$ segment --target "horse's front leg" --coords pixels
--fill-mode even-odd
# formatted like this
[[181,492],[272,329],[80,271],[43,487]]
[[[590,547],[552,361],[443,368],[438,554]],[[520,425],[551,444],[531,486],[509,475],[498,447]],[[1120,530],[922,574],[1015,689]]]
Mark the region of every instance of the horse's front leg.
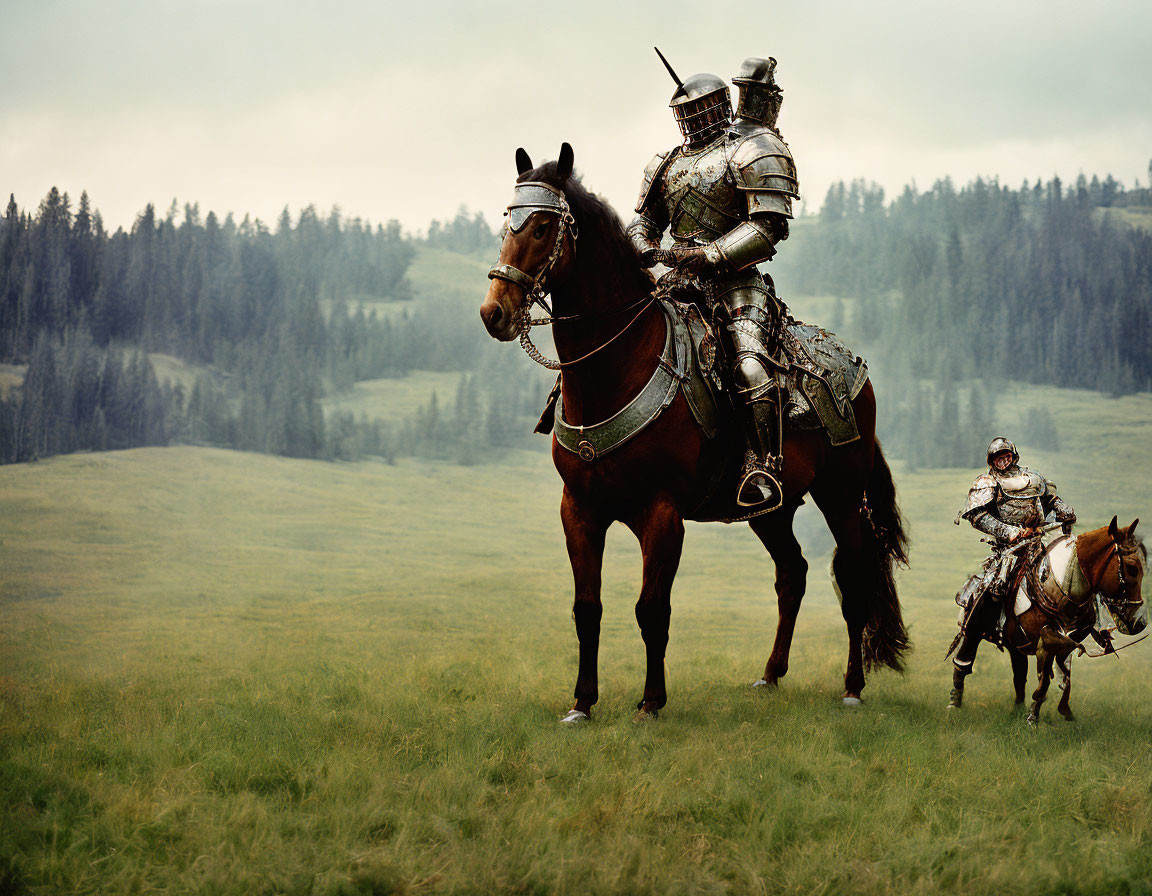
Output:
[[573,613],[579,645],[579,667],[574,694],[576,703],[563,721],[577,722],[590,718],[592,706],[598,701],[598,651],[602,611],[601,592],[602,565],[606,530],[610,524],[592,509],[580,503],[566,487],[562,497],[561,514],[575,585]]
[[1057,708],[1061,716],[1068,721],[1075,721],[1074,716],[1070,708],[1071,676],[1071,667],[1073,654],[1058,656],[1056,662],[1062,677],[1061,683],[1062,695]]
[[670,499],[661,498],[655,501],[628,523],[640,542],[643,559],[643,582],[635,613],[646,649],[646,676],[643,696],[636,706],[640,712],[655,717],[667,701],[664,664],[669,631],[671,589],[681,556],[684,533],[683,518]]
[[1027,656],[1016,648],[1009,647],[1008,651],[1011,662],[1016,707],[1022,705],[1025,700],[1025,693],[1028,668]]
[[1033,702],[1027,719],[1028,723],[1033,725],[1038,722],[1040,709],[1045,700],[1052,678],[1053,654],[1045,642],[1044,634],[1048,631],[1047,627],[1042,634],[1036,650],[1036,662],[1038,685],[1033,694]]

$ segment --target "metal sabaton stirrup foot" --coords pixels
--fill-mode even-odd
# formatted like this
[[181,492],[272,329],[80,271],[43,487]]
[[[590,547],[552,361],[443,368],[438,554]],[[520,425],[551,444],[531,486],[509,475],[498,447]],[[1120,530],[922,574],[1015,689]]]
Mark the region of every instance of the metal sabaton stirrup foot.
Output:
[[774,509],[782,504],[783,490],[774,470],[753,455],[745,463],[741,471],[741,477],[737,494],[737,505],[744,507],[763,507],[767,504],[769,509]]

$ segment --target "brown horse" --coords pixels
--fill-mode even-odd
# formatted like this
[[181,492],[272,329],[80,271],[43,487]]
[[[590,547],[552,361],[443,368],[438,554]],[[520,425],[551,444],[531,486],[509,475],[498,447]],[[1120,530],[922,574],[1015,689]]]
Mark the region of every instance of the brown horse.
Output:
[[[1027,669],[1027,655],[1035,655],[1038,684],[1027,721],[1035,724],[1053,676],[1053,663],[1060,669],[1063,692],[1057,710],[1068,721],[1074,720],[1069,704],[1071,685],[1070,673],[1072,656],[1085,651],[1080,642],[1097,630],[1099,622],[1095,597],[1097,593],[1122,634],[1138,635],[1148,625],[1141,592],[1147,549],[1134,535],[1138,519],[1125,529],[1119,529],[1114,516],[1109,526],[1092,530],[1070,539],[1058,539],[1046,550],[1048,573],[1042,578],[1033,567],[1020,588],[1032,604],[1018,615],[1009,611],[1002,638],[1011,658],[1017,706],[1023,703]],[[1032,565],[1041,565],[1040,557]],[[1100,640],[1107,646],[1106,636]]]
[[[637,396],[653,376],[666,339],[666,319],[652,298],[653,279],[642,267],[616,213],[572,176],[572,149],[565,142],[559,160],[534,168],[523,149],[516,152],[519,185],[481,316],[490,336],[508,342],[521,334],[532,297],[551,293],[554,341],[562,366],[562,410],[567,424],[590,426],[613,416]],[[575,583],[574,618],[580,648],[574,707],[564,721],[586,720],[598,698],[597,660],[601,617],[601,572],[606,530],[618,520],[638,537],[643,557],[642,588],[634,611],[646,649],[647,671],[639,712],[653,716],[667,703],[664,662],[669,630],[670,594],[682,551],[685,524],[706,497],[722,439],[707,439],[697,424],[681,391],[647,428],[608,454],[586,460],[552,440],[553,461],[564,483],[561,516]],[[833,565],[849,636],[844,701],[859,704],[866,668],[883,665],[900,670],[908,643],[892,576],[893,564],[906,561],[906,540],[890,473],[874,435],[875,403],[871,385],[866,383],[852,404],[861,439],[835,448],[821,430],[787,432],[783,448],[784,505],[749,522],[775,562],[779,617],[775,642],[761,681],[774,684],[785,675],[796,618],[805,591],[807,564],[791,528],[795,511],[809,492],[824,515],[837,544]],[[534,190],[544,198],[519,200]]]

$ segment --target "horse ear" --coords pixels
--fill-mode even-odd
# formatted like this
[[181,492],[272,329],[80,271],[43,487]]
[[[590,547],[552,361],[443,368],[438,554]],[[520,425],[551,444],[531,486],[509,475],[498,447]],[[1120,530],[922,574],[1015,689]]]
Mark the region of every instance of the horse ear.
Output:
[[523,174],[533,169],[533,165],[529,156],[523,148],[517,148],[515,156],[518,174]]
[[1133,536],[1134,532],[1139,521],[1137,517],[1125,531],[1125,536],[1126,540],[1130,540]]
[[573,167],[574,155],[572,148],[569,143],[563,142],[561,148],[559,158],[557,164],[557,176],[562,180],[566,180],[571,173]]
[[1109,524],[1108,529],[1109,534],[1114,540],[1118,535],[1118,521],[1117,516],[1114,516]]

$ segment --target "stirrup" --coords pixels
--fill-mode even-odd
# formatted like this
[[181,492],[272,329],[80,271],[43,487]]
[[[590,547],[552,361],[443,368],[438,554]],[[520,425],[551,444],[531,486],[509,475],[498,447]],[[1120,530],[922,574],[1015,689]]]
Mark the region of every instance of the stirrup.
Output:
[[773,510],[782,505],[783,491],[776,469],[752,455],[746,461],[741,470],[741,476],[737,491],[736,504],[742,507],[753,507],[764,510]]

